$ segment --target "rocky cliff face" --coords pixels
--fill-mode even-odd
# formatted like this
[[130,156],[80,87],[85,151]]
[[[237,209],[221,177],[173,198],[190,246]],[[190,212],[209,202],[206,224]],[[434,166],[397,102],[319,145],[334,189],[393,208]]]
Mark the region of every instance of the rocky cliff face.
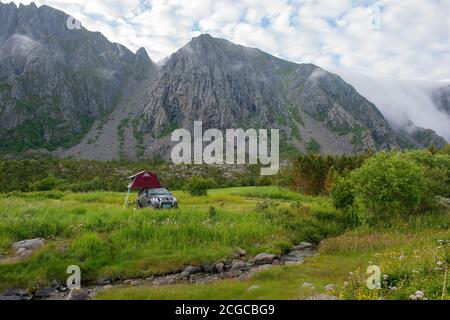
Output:
[[143,113],[142,129],[156,138],[168,133],[170,128],[191,128],[194,120],[202,120],[205,127],[222,128],[281,128],[285,137],[284,142],[297,146],[300,150],[307,151],[312,145],[324,152],[342,153],[359,151],[369,148],[381,149],[399,145],[399,141],[387,122],[375,106],[357,93],[355,89],[346,83],[338,76],[311,64],[296,64],[279,59],[256,49],[235,45],[225,40],[214,38],[208,35],[201,35],[171,56],[159,74]]
[[1,153],[18,152],[29,149],[44,148],[51,150],[70,146],[78,142],[91,127],[94,121],[106,116],[114,109],[124,89],[131,78],[139,78],[145,72],[154,67],[148,56],[141,51],[135,54],[119,44],[110,43],[102,34],[87,31],[83,28],[67,29],[68,16],[62,12],[46,6],[37,7],[33,4],[28,6],[9,4],[0,4],[0,132],[2,136],[0,147]]

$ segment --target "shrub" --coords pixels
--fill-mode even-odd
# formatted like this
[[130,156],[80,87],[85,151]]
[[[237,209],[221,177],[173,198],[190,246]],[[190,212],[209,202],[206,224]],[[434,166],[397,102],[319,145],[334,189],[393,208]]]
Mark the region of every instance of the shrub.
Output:
[[31,183],[30,189],[33,191],[48,191],[53,190],[56,186],[57,182],[54,176],[49,176],[32,184]]
[[[350,180],[354,188],[355,197],[369,215],[377,219],[394,214],[404,214],[416,212],[419,205],[424,198],[426,182],[424,176],[424,168],[415,162],[405,158],[403,154],[396,152],[388,153],[382,152],[370,159],[358,170],[352,172]],[[338,203],[342,205],[345,201]],[[346,189],[348,193],[348,185]],[[343,196],[341,199],[347,198]],[[343,191],[342,194],[347,193]]]
[[187,181],[184,188],[191,196],[206,196],[207,194],[207,190],[214,184],[212,180],[203,178],[202,177],[194,176]]
[[331,192],[332,201],[335,208],[342,209],[346,210],[353,206],[355,199],[354,191],[353,190],[353,186],[349,179],[342,178],[337,179],[332,187]]

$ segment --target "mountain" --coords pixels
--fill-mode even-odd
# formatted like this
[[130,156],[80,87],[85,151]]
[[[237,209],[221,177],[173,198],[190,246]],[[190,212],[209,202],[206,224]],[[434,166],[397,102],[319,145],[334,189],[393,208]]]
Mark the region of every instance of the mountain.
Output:
[[395,132],[375,106],[363,97],[351,86],[336,75],[310,64],[297,64],[285,61],[258,50],[233,44],[227,40],[214,38],[209,35],[201,35],[171,56],[160,71],[142,115],[141,126],[143,131],[157,138],[169,133],[172,128],[191,128],[194,120],[202,120],[205,128],[233,128],[237,126],[245,128],[280,128],[283,132],[285,144],[296,146],[300,151],[319,150],[325,153],[353,153],[362,151],[368,148],[379,149],[408,146],[421,147],[426,146],[412,136]]
[[108,116],[115,108],[129,82],[136,78],[140,78],[155,67],[145,52],[133,53],[121,45],[109,42],[102,34],[81,28],[67,29],[69,16],[62,12],[47,6],[38,7],[33,5],[0,4],[0,133],[2,137],[0,144],[0,153],[22,152],[26,150],[43,148],[50,151],[71,146],[79,142],[92,126],[95,121]]
[[435,104],[438,108],[440,110],[446,113],[450,116],[450,85],[446,85],[438,88],[433,91],[432,95],[432,99]]
[[295,149],[305,152],[340,153],[356,153],[370,148],[379,150],[394,147],[425,147],[431,142],[443,143],[433,131],[414,132],[394,130],[375,106],[337,75],[310,64],[298,64],[282,60],[256,49],[236,45],[226,40],[204,35],[195,38],[165,61],[163,67],[157,67],[143,48],[134,53],[121,45],[109,42],[101,33],[87,31],[84,27],[68,28],[69,15],[47,6],[0,4],[0,135],[0,156],[7,157],[21,155],[46,154],[83,159],[105,160],[124,159],[136,160],[168,155],[170,151],[170,132],[176,128],[192,128],[194,120],[202,120],[205,128],[280,128],[282,136],[282,149],[287,152]]

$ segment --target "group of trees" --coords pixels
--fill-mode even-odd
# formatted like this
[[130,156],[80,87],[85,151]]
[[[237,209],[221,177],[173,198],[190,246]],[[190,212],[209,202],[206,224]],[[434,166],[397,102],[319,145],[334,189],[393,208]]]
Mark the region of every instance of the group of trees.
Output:
[[[206,180],[208,188],[214,188],[238,186],[265,185],[272,183],[270,178],[259,176],[259,166],[242,166],[233,168],[210,166],[178,166],[163,161],[149,162],[116,161],[106,162],[62,159],[44,159],[40,160],[8,160],[0,161],[0,193],[18,191],[22,192],[55,190],[79,192],[100,191],[126,191],[127,177],[143,170],[150,170],[156,173],[164,186],[173,189],[192,189],[194,185],[204,184],[201,179]],[[192,182],[191,177],[196,177]]]
[[373,155],[372,150],[360,155],[326,155],[312,154],[300,155],[294,160],[282,169],[279,180],[279,184],[301,193],[312,195],[329,194],[332,186],[337,176],[344,175],[362,166],[365,160],[369,158]]

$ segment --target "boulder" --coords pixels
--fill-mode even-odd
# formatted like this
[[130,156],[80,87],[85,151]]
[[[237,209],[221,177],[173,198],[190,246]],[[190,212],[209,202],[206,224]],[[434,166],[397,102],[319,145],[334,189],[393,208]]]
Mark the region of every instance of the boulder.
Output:
[[259,253],[254,259],[255,264],[271,264],[276,257],[276,255],[267,253]]
[[234,261],[231,267],[231,270],[240,270],[245,268],[246,266],[245,262],[240,260],[236,261]]
[[12,244],[12,246],[13,250],[17,253],[19,251],[22,253],[28,250],[33,251],[42,247],[45,245],[45,240],[41,238],[36,238],[38,239],[30,239],[16,242]]
[[91,299],[89,295],[81,290],[81,289],[76,288],[72,288],[68,296],[67,295],[66,300],[79,300],[77,301],[85,300],[89,300]]

